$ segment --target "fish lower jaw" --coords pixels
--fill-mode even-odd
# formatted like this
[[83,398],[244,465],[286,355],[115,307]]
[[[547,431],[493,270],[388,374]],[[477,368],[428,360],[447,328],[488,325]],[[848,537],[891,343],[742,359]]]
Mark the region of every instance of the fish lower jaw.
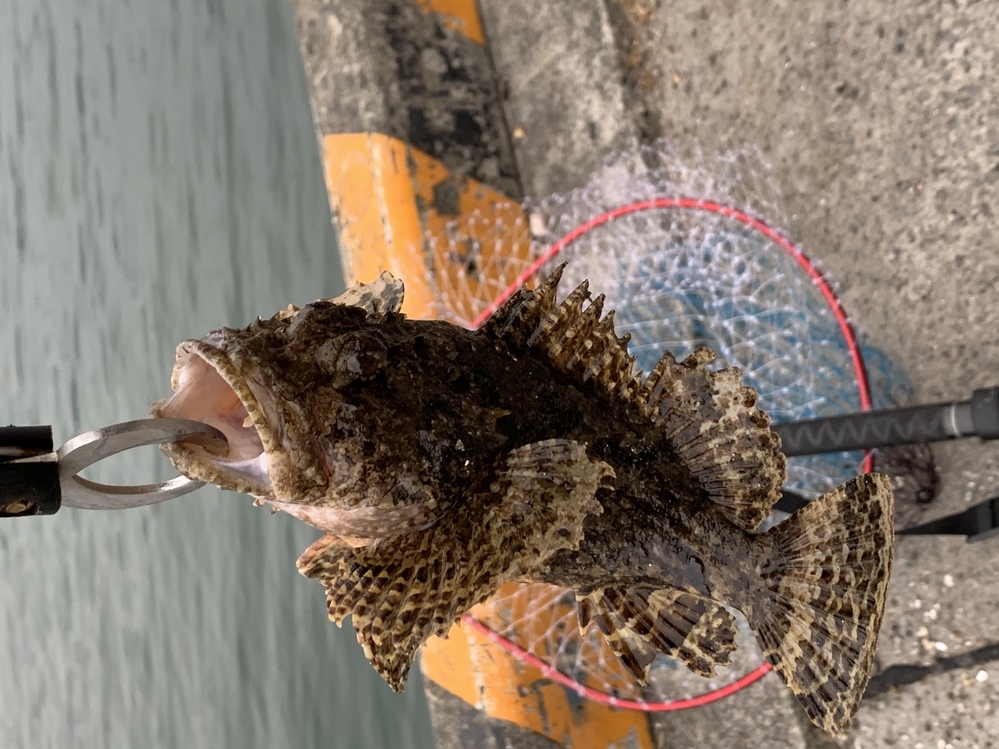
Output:
[[215,460],[214,465],[220,473],[226,474],[233,479],[245,482],[247,487],[240,490],[242,491],[261,496],[271,496],[273,491],[268,469],[268,459],[266,454],[260,454],[254,458],[234,461],[224,460]]
[[222,489],[250,494],[259,498],[273,497],[272,482],[269,475],[267,456],[262,454],[254,459],[230,460],[211,454],[198,445],[178,443],[161,446],[163,451],[179,472],[191,479],[215,485]]
[[185,348],[179,357],[173,373],[174,395],[154,405],[153,416],[196,420],[216,428],[226,436],[228,451],[224,454],[216,454],[196,444],[180,443],[167,453],[179,469],[197,479],[217,484],[223,488],[246,492],[260,496],[273,496],[269,457],[264,446],[264,437],[260,430],[268,430],[268,425],[262,423],[261,408],[252,395],[247,403],[248,388],[220,371],[227,369],[223,354],[215,350],[203,351],[201,347]]

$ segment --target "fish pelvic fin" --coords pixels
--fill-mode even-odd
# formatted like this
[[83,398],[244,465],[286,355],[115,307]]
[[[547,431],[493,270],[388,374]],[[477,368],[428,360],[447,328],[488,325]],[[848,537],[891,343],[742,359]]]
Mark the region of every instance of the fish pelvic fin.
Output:
[[688,493],[706,497],[718,504],[729,520],[744,530],[753,531],[763,522],[780,496],[787,462],[780,450],[780,438],[769,428],[769,417],[757,407],[757,392],[742,383],[742,373],[736,367],[712,371],[706,368],[716,357],[708,348],[701,348],[679,363],[668,351],[645,379],[634,367],[635,359],[628,352],[629,337],[615,334],[613,310],[602,317],[604,296],[591,297],[585,280],[560,303],[556,305],[557,289],[565,267],[563,263],[534,289],[520,288],[482,327],[483,334],[503,339],[515,349],[530,350],[546,358],[551,366],[579,383],[591,386],[611,401],[631,410],[663,436],[690,476]]
[[892,561],[893,538],[893,499],[889,477],[881,474],[868,474],[854,479],[819,498],[767,533],[772,539],[774,553],[763,569],[765,600],[752,603],[745,611],[764,653],[798,699],[811,721],[829,733],[840,734],[846,729],[857,710],[870,675],[884,608]]
[[427,531],[408,534],[360,548],[353,548],[332,534],[327,534],[307,549],[298,560],[299,572],[325,585],[329,618],[339,626],[351,614],[357,640],[370,663],[395,692],[401,692],[418,647],[432,635],[445,636],[457,617],[489,594],[484,577],[460,564],[454,549],[442,544],[436,533]]
[[735,645],[736,630],[733,615],[720,604],[706,597],[679,589],[656,590],[641,588],[622,589],[600,588],[585,594],[577,593],[577,616],[582,635],[592,623],[602,632],[610,648],[624,663],[641,686],[648,686],[650,666],[660,653],[681,662],[699,676],[712,676],[716,666],[728,664]]
[[667,351],[645,380],[642,393],[643,404],[696,483],[736,526],[752,532],[766,519],[778,499],[786,474],[786,459],[780,449],[780,438],[769,428],[769,417],[757,407],[757,393],[750,387],[743,385],[741,371],[735,367],[712,371],[706,368],[716,357],[708,348],[698,348],[680,363]]
[[596,492],[614,477],[608,464],[588,458],[584,446],[568,440],[547,440],[513,449],[503,460],[489,486],[454,507],[430,527],[378,541],[362,548],[353,548],[332,533],[321,538],[302,554],[298,562],[299,572],[325,585],[330,618],[339,625],[351,614],[359,643],[371,664],[395,691],[401,691],[417,650],[432,635],[445,637],[456,619],[497,590],[503,584],[529,574],[563,549],[579,549],[585,517],[602,511]]

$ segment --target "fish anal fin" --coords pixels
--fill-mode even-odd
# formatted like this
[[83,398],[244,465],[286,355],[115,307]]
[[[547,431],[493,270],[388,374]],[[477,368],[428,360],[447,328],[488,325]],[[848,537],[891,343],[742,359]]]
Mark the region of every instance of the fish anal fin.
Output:
[[577,593],[577,615],[582,633],[592,622],[602,632],[610,647],[620,658],[640,684],[647,686],[650,666],[660,653],[684,663],[693,672],[703,676],[711,676],[716,666],[727,664],[735,647],[736,630],[732,614],[719,603],[694,593],[678,589],[655,590],[642,588],[625,589],[601,588],[584,595]]
[[774,549],[772,558],[763,568],[764,598],[752,600],[743,608],[766,656],[803,706],[811,721],[828,732],[842,733],[857,710],[870,675],[884,608],[892,561],[893,537],[893,501],[890,478],[881,474],[869,474],[850,481],[819,498],[767,532]]
[[642,384],[644,407],[672,446],[696,483],[733,523],[747,531],[755,530],[770,513],[773,505],[779,498],[786,471],[786,459],[780,449],[780,438],[769,428],[769,417],[757,407],[757,392],[742,384],[742,374],[736,367],[712,371],[706,367],[716,356],[708,348],[700,348],[680,363],[667,351]]

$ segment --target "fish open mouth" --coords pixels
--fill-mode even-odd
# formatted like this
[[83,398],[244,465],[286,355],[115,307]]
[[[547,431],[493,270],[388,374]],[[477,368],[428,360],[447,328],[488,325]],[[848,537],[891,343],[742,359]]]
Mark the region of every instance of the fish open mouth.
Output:
[[225,435],[228,443],[228,453],[218,455],[194,443],[177,443],[164,448],[179,470],[194,478],[262,497],[272,495],[267,448],[273,444],[273,425],[277,414],[271,414],[261,388],[256,388],[240,374],[224,352],[202,341],[187,341],[181,344],[172,377],[173,395],[153,406],[153,416],[190,419],[215,427]]

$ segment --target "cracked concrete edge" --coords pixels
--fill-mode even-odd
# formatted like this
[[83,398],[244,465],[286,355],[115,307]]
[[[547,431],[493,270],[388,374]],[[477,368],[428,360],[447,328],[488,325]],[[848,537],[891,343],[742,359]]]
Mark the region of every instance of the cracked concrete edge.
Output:
[[435,737],[436,749],[464,749],[468,747],[479,747],[483,749],[558,749],[558,744],[542,735],[509,723],[499,723],[429,679],[424,683]]
[[786,699],[786,687],[775,674],[768,674],[761,681],[722,700],[695,709],[659,715],[653,719],[657,729],[668,741],[668,746],[674,749],[713,746],[741,747],[762,746],[774,749],[799,749],[806,746],[805,738],[806,732],[801,720],[810,725],[805,715],[790,701]]
[[454,175],[473,178],[515,199],[522,194],[496,81],[487,49],[451,28],[439,17],[409,0],[368,0],[364,2],[332,2],[328,0],[292,0],[316,128],[319,136],[349,133],[378,133],[395,137],[437,159]]
[[600,0],[581,0],[571,3],[527,3],[522,0],[478,0],[496,69],[506,91],[506,116],[514,137],[514,146],[526,195],[538,198],[572,189],[586,183],[610,153],[637,152],[644,134],[632,115],[631,95],[624,84],[616,31],[606,4]]

